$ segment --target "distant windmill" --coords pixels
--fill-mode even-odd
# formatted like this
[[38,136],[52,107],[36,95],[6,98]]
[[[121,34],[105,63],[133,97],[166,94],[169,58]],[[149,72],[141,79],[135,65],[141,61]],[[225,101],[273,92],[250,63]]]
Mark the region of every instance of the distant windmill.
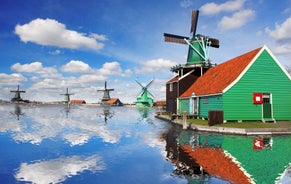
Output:
[[[196,34],[196,30],[198,21],[199,10],[194,10],[196,11],[192,11],[192,16],[190,32],[191,38],[185,36],[181,36],[165,33],[164,34],[164,38],[166,42],[171,42],[183,44],[188,44],[189,46],[187,61],[187,65],[199,64],[202,65],[210,65],[209,54],[209,47],[212,47],[219,48],[219,40],[217,39],[211,38],[207,36]],[[179,66],[177,67],[172,68],[172,72],[174,70],[179,70],[180,68]]]
[[98,92],[102,92],[100,91],[104,92],[103,96],[101,100],[102,103],[103,101],[103,103],[111,99],[110,96],[109,92],[112,91],[114,91],[114,89],[107,89],[107,81],[106,82],[105,80],[104,89],[97,90]]
[[152,107],[153,105],[153,97],[154,97],[148,90],[149,86],[152,84],[153,80],[152,80],[145,86],[143,86],[137,79],[136,82],[140,85],[142,89],[137,97],[136,105],[142,107]]
[[18,89],[20,88],[18,84],[17,90],[12,90],[9,92],[14,92],[15,94],[13,98],[11,100],[12,102],[16,102],[23,101],[23,99],[22,99],[20,94],[23,93],[27,92],[26,91],[20,90]]
[[65,94],[61,94],[59,95],[64,95],[64,102],[65,104],[69,104],[70,102],[70,95],[74,95],[75,94],[71,94],[68,92],[68,88],[66,88],[66,93]]

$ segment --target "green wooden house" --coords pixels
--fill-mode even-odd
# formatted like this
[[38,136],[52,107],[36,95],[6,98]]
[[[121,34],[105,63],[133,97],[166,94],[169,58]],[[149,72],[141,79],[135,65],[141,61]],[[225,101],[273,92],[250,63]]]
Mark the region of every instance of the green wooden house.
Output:
[[291,120],[291,77],[267,47],[264,46],[237,57],[211,68],[203,75],[196,80],[178,99],[178,106],[177,113],[181,114],[185,109],[188,114],[194,114],[202,118],[208,118],[208,112],[214,110],[223,110],[223,121],[257,120],[264,121]]

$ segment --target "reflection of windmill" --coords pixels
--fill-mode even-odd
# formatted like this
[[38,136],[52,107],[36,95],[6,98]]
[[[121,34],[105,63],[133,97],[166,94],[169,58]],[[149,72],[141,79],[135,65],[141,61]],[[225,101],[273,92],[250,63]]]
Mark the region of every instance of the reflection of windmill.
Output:
[[114,89],[107,89],[107,83],[105,80],[104,89],[97,90],[99,93],[100,91],[104,92],[103,96],[101,100],[103,103],[111,99],[109,93],[110,91],[114,91]]
[[71,94],[68,92],[68,88],[66,88],[66,93],[65,94],[61,94],[59,95],[64,95],[64,102],[65,104],[69,104],[70,102],[70,95],[74,95],[75,94]]
[[[187,61],[187,65],[195,65],[208,66],[210,65],[209,54],[209,47],[212,47],[219,48],[219,40],[202,35],[198,34],[196,34],[196,30],[198,19],[199,12],[197,9],[196,11],[192,11],[192,17],[191,24],[190,33],[192,33],[192,38],[165,33],[164,32],[164,37],[166,42],[171,42],[183,44],[188,44],[189,46]],[[181,69],[181,66],[177,66],[172,68],[172,71],[176,72]]]
[[21,109],[21,108],[17,103],[15,106],[14,113],[17,117],[17,120],[19,120],[20,115],[24,115],[24,114]]
[[148,107],[152,107],[153,105],[153,97],[154,97],[148,90],[149,86],[152,84],[153,80],[152,80],[145,86],[143,86],[137,79],[136,82],[140,85],[142,89],[138,96],[137,95],[137,100],[136,104],[137,106]]
[[21,90],[23,91],[19,90],[19,84],[17,90],[12,90],[9,92],[14,92],[15,94],[13,98],[12,97],[11,101],[16,102],[23,101],[23,99],[22,99],[20,94],[23,93],[27,92],[25,91]]

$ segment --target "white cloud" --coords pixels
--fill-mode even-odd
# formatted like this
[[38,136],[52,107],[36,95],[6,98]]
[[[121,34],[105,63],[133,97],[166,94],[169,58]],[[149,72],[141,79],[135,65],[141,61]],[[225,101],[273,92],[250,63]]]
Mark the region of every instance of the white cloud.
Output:
[[141,63],[142,67],[137,69],[136,68],[136,73],[158,73],[163,71],[170,72],[170,68],[176,65],[178,63],[169,60],[161,59],[162,58],[158,59],[150,60],[149,61]]
[[25,64],[21,65],[20,63],[17,63],[11,66],[11,69],[18,72],[36,73],[38,73],[41,69],[42,71],[43,66],[42,68],[42,63],[38,62],[34,62],[29,64]]
[[[275,40],[280,41],[291,39],[291,15],[289,18],[285,20],[286,21],[281,24],[282,25],[276,24],[276,28],[273,30],[271,30],[267,27],[265,30],[269,35],[270,36],[275,39]],[[290,53],[290,50],[289,51]]]
[[16,85],[20,83],[20,82],[27,81],[27,80],[22,74],[16,73],[10,74],[0,73],[0,85]]
[[97,73],[101,75],[121,75],[122,73],[122,69],[120,65],[120,63],[116,62],[108,62],[104,63],[101,69],[99,69]]
[[70,62],[66,64],[61,67],[62,71],[66,72],[79,73],[89,73],[93,71],[88,64],[83,62],[84,61],[72,60]]
[[247,9],[246,10],[242,10],[233,14],[231,17],[227,16],[224,16],[220,22],[219,21],[218,26],[221,30],[225,30],[236,29],[242,27],[244,25],[249,21],[255,16],[255,12],[253,10]]
[[104,41],[108,40],[106,36],[104,35],[100,35],[95,33],[91,33],[90,36],[92,38],[93,38],[97,40]]
[[221,4],[217,4],[213,2],[204,4],[204,5],[200,7],[200,10],[202,14],[213,15],[213,14],[217,14],[224,11],[225,12],[232,12],[241,9],[243,7],[245,0],[235,0],[231,1],[228,1],[224,3]]
[[291,48],[291,43],[290,45],[286,44],[284,45],[275,46],[277,47],[274,49],[274,53],[279,55],[284,54],[290,54]]
[[68,30],[65,25],[55,20],[51,19],[42,19],[38,18],[26,24],[22,25],[16,25],[15,29],[15,33],[20,37],[21,41],[25,42],[31,42],[36,43],[42,45],[50,46],[54,46],[64,48],[76,49],[85,48],[96,50],[103,48],[103,43],[96,42],[96,38],[86,36],[85,34],[76,32],[72,30]]
[[23,64],[17,63],[11,66],[11,70],[19,72],[28,73],[33,73],[38,74],[42,77],[46,78],[47,77],[54,78],[58,78],[62,77],[54,67],[43,67],[42,63],[40,62],[34,62],[27,64]]

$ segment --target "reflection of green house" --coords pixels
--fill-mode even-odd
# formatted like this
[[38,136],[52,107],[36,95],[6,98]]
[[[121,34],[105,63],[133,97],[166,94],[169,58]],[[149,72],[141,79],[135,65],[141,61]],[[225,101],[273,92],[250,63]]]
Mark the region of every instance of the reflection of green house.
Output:
[[222,149],[229,153],[233,157],[237,160],[246,172],[250,174],[252,179],[257,183],[275,183],[281,175],[291,162],[291,148],[290,144],[291,140],[291,136],[283,136],[273,137],[273,141],[272,148],[268,150],[263,149],[259,151],[253,150],[253,137],[247,137],[243,139],[235,140],[234,141],[234,137],[229,136],[225,136],[223,140]]
[[225,62],[209,69],[205,74],[200,77],[179,97],[178,110],[180,114],[185,110],[190,114],[194,114],[199,117],[208,118],[208,112],[212,110],[222,110],[223,112],[224,120],[260,120],[264,121],[283,120],[291,120],[291,77],[282,66],[267,47],[264,46]]
[[[205,151],[210,150],[206,148],[213,148],[212,150],[214,154],[209,156],[209,160],[215,159],[215,151],[220,152],[222,149],[226,156],[233,159],[231,160],[236,163],[241,169],[249,178],[256,183],[275,183],[279,180],[281,176],[291,163],[291,148],[290,144],[291,140],[291,136],[275,136],[270,139],[271,146],[264,148],[261,150],[253,150],[253,140],[257,137],[237,136],[213,134],[193,134],[189,133],[181,133],[178,139],[179,145],[187,145],[192,147],[194,153],[196,148],[203,148],[199,150],[202,151],[205,147]],[[218,170],[222,170],[226,169],[226,165],[211,163],[213,162],[205,162],[210,165],[203,166],[209,168],[218,167]],[[193,135],[198,141],[198,143],[193,144]],[[203,154],[207,157],[208,151]],[[291,182],[291,178],[287,181],[287,182]],[[229,179],[228,177],[223,179]]]

